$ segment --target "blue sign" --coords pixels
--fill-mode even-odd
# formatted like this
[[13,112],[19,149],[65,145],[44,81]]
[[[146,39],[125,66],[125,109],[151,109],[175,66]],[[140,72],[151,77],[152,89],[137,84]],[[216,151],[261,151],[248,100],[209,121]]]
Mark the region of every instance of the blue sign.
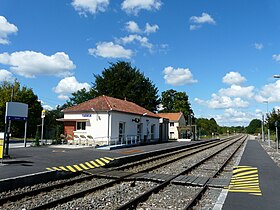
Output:
[[91,117],[93,115],[89,114],[82,114],[82,117]]
[[23,121],[27,121],[28,118],[26,117],[10,116],[7,116],[7,120],[12,120]]

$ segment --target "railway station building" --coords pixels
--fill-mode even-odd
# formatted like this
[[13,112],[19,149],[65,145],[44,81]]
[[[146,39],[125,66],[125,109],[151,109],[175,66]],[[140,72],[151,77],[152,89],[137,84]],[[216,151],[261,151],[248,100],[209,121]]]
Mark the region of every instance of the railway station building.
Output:
[[[175,113],[159,113],[158,116],[169,120],[169,139],[185,139],[186,137],[187,128],[186,124],[186,120],[183,113],[182,112],[179,112]],[[184,128],[186,129],[183,129]]]
[[67,136],[68,143],[76,144],[99,145],[133,144],[135,144],[153,141],[158,141],[160,137],[160,129],[167,127],[165,126],[160,126],[160,117],[156,114],[132,102],[111,97],[105,96],[103,95],[74,106],[64,109],[64,118],[58,119],[56,120],[64,123],[64,128],[65,136]]

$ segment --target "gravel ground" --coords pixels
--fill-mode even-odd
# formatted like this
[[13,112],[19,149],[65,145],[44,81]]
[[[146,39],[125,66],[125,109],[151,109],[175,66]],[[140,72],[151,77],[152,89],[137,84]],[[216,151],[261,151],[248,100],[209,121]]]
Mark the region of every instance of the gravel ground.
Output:
[[213,209],[214,206],[222,190],[223,189],[213,188],[209,188],[205,193],[202,200],[200,200],[198,204],[192,209],[194,210],[206,210]]
[[221,144],[219,145],[214,148],[210,148],[210,149],[203,151],[188,157],[180,159],[179,161],[173,162],[173,163],[151,171],[151,173],[168,174],[177,174],[185,170],[193,165],[202,159],[214,153],[218,150],[222,148],[226,145],[230,144],[232,142],[227,142],[223,144]]
[[69,186],[66,186],[62,188],[52,190],[52,191],[40,193],[35,196],[31,197],[26,197],[21,200],[21,201],[5,203],[0,209],[6,210],[23,209],[28,209],[36,207],[36,206],[44,204],[65,196],[70,195],[76,192],[82,191],[102,184],[108,183],[111,180],[105,179],[92,179],[92,180],[81,182],[83,183],[77,183],[73,185]]
[[267,140],[266,142],[258,141],[260,142],[262,146],[270,156],[274,162],[278,165],[279,168],[280,166],[280,148],[277,153],[276,144],[274,141],[271,141],[270,146],[269,147]]
[[192,197],[198,192],[200,188],[198,187],[185,186],[177,185],[168,185],[168,186],[156,194],[153,194],[148,200],[144,202],[139,204],[137,208],[139,210],[151,210],[151,209],[155,210],[170,209],[175,210],[184,209],[185,206],[191,201],[191,197]]
[[66,182],[72,180],[76,180],[80,178],[88,176],[89,175],[82,174],[81,175],[68,179],[63,179],[55,181],[45,183],[41,183],[36,185],[30,186],[28,186],[14,190],[10,191],[1,192],[0,194],[0,198],[2,198],[18,194],[26,192],[32,190],[40,189],[44,187],[50,186],[51,185],[55,185]]
[[132,181],[128,182],[122,182],[121,184],[117,184],[109,188],[104,189],[88,195],[82,198],[77,199],[59,206],[52,209],[56,210],[81,209],[93,209],[103,210],[107,209],[109,210],[114,209],[126,203],[129,199],[133,199],[146,191],[157,185],[156,183],[152,182],[143,182],[139,181],[135,182]]

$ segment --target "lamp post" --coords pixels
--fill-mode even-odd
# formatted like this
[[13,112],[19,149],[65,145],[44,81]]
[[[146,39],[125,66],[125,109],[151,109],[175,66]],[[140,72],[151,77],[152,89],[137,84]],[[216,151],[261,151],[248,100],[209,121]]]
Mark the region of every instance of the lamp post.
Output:
[[[268,123],[267,126],[268,138],[267,136],[268,140],[268,143],[270,147],[270,130],[268,126]],[[267,100],[262,102],[265,103],[266,103],[267,107],[266,105],[267,112],[266,110],[266,117],[267,119],[268,111],[268,105],[269,101]],[[279,74],[279,76],[280,76],[280,75]]]

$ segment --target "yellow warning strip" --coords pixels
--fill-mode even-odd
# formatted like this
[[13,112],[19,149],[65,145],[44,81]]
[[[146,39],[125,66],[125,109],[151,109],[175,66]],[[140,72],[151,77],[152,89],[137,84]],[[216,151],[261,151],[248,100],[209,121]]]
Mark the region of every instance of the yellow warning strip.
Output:
[[257,175],[256,177],[250,178],[235,179],[231,180],[231,182],[246,182],[249,181],[247,182],[252,181],[258,181],[259,180]]
[[62,170],[67,171],[69,170],[67,169],[63,166],[58,167]]
[[59,171],[63,170],[57,167],[52,167],[52,169]]
[[90,163],[94,165],[96,167],[100,167],[100,165],[99,165],[95,162],[94,161],[90,161]]
[[110,163],[110,161],[104,158],[101,158],[99,159],[106,163]]
[[259,172],[256,170],[251,170],[253,171],[244,172],[237,174],[236,174],[232,176],[236,178],[238,177],[238,178],[248,175],[256,174]]
[[82,164],[79,164],[83,169],[88,170],[89,170],[89,168],[85,166],[85,165],[81,163]]
[[258,178],[258,174],[254,174],[252,175],[248,175],[241,177],[232,177],[231,181],[232,180],[236,180],[245,179],[254,178]]
[[115,159],[108,157],[103,157],[106,158],[108,160],[113,161]]
[[91,169],[96,168],[89,163],[89,162],[85,162],[86,165]]
[[50,171],[54,171],[54,169],[50,168],[45,168]]
[[250,193],[250,194],[258,196],[262,196],[262,193]]
[[245,187],[243,186],[247,187],[245,186],[249,187],[254,186],[259,187],[259,183],[252,183],[250,184],[247,183],[243,184],[235,184],[231,186],[234,187]]
[[261,190],[257,189],[256,190],[244,189],[230,189],[227,191],[232,192],[239,192],[254,193],[261,193]]
[[105,166],[105,164],[101,161],[98,159],[94,160],[101,166]]
[[78,165],[74,165],[72,166],[78,170],[78,171],[82,171],[84,169],[81,169]]
[[66,166],[66,168],[67,168],[72,172],[76,172],[76,170],[71,166]]
[[257,168],[241,168],[233,170],[233,174],[235,174],[246,171],[257,170]]

